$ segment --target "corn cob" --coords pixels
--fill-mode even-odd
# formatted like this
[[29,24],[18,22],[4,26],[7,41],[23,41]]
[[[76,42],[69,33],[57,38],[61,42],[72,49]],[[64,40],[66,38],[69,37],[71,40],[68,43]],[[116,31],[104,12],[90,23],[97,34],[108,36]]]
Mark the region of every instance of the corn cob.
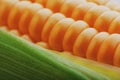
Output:
[[[12,21],[7,19],[11,19],[9,16],[9,13],[5,15],[8,15],[8,17],[5,17],[7,18],[2,20],[5,20],[0,24],[8,26],[8,29],[16,29],[22,34],[28,34],[30,37],[31,38],[30,41],[37,42],[41,41],[42,40],[44,41],[44,36],[41,35],[44,33],[44,34],[48,34],[42,31],[46,29],[44,29],[44,27],[48,21],[47,28],[48,27],[50,26],[48,24],[50,24],[49,20],[53,15],[57,15],[58,13],[57,14],[53,14],[49,9],[45,9],[41,7],[43,6],[37,4],[31,4],[30,2],[26,2],[24,3],[29,3],[27,4],[31,6],[27,6],[26,4],[26,10],[22,13],[21,11],[21,16],[19,16],[19,20],[16,25],[10,27],[9,25],[15,24],[15,20],[13,16],[13,18],[12,23],[9,23],[10,21]],[[71,25],[76,25],[74,24],[78,22],[70,18],[65,18],[63,15],[60,19],[60,21],[58,17],[58,21],[53,24],[53,26],[51,26],[51,32],[49,27],[49,33],[49,35],[47,35],[47,39],[45,41],[46,42],[48,43],[49,48],[56,50],[61,51],[65,50],[69,51],[69,47],[68,49],[65,49],[64,45],[69,46],[69,45],[71,42],[69,39],[67,45],[64,41],[64,36],[68,34],[69,33],[65,33],[73,26]],[[94,55],[98,55],[94,57],[98,59],[97,60],[101,62],[110,64],[114,65],[119,66],[119,45],[120,39],[119,41],[120,35],[116,34],[109,35],[108,33],[106,40],[103,39],[101,42],[102,43],[97,51],[99,51]],[[98,33],[98,31],[92,28],[87,28],[85,24],[84,26],[79,29],[80,31],[79,33],[75,32],[76,33],[71,33],[70,37],[71,36],[74,34],[77,34],[72,43],[75,45],[72,45],[70,51],[74,53],[73,54],[83,57],[85,57],[90,58],[88,57],[90,56],[86,53],[90,51],[88,50],[92,40],[93,42],[94,40],[96,35],[102,34],[102,32],[100,33]],[[104,46],[103,48],[104,44],[107,47],[107,46],[111,46],[111,53],[108,49],[108,48],[105,48],[105,50],[103,50]],[[110,52],[111,56],[110,54],[109,58],[105,59],[107,55],[106,52]],[[119,16],[119,15],[120,14],[116,13],[115,18]],[[89,35],[92,31],[94,32],[93,35]],[[35,7],[38,6],[38,8],[39,9],[35,8],[33,6],[35,5]],[[30,9],[32,6],[33,8],[33,11]],[[36,9],[35,13],[31,13],[34,12],[34,8],[35,9]],[[83,25],[84,22],[83,23],[82,22],[82,20],[80,24]],[[99,37],[97,42],[101,41],[100,40]],[[118,42],[114,43],[114,41],[115,40]],[[39,23],[39,19],[40,21],[42,23]],[[61,25],[63,27],[58,27]],[[108,41],[108,44],[105,43]],[[7,24],[7,20],[9,22]],[[25,37],[26,39],[26,36],[22,36]],[[90,55],[92,58],[93,56]],[[11,13],[10,13],[11,15],[13,14]],[[94,45],[92,46],[97,46],[95,45]],[[115,56],[115,57],[112,56],[116,55]],[[12,10],[11,7],[10,9]],[[31,16],[30,18],[28,17]],[[114,15],[113,18],[114,20]],[[84,28],[86,27],[87,29]],[[56,33],[58,34],[53,34]],[[29,41],[28,37],[27,38]],[[10,11],[9,9],[8,11]],[[24,17],[25,15],[25,19]],[[80,39],[80,43],[79,41]],[[73,51],[72,49],[73,47]],[[80,47],[80,51],[79,49]],[[4,4],[4,1],[3,2]],[[21,3],[22,5],[22,2]],[[6,5],[5,6],[6,8]],[[98,20],[99,22],[99,19]],[[24,23],[25,22],[27,23]],[[79,53],[76,53],[77,52]],[[111,60],[113,61],[110,61]]]
[[[43,29],[44,28],[45,23],[47,23],[47,21],[51,15],[54,15],[49,9],[45,9],[43,8],[43,9],[41,9],[37,13],[34,13],[34,16],[33,17],[31,17],[31,20],[29,20],[29,22],[26,23],[23,23],[23,25],[30,25],[24,29],[23,30],[26,30],[27,32],[24,32],[22,34],[24,33],[24,34],[29,34],[32,40],[36,42],[38,42],[41,41],[41,34],[43,34],[41,33],[42,32],[42,30],[45,30]],[[70,25],[74,24],[76,22],[73,19],[70,19],[70,18],[64,18],[65,19],[59,20],[57,23],[53,25],[53,28],[51,28],[50,35],[48,36],[48,45],[51,49],[58,50],[58,51],[63,51],[65,49],[63,48],[63,43],[66,43],[64,42],[64,36],[67,30],[69,28]],[[74,41],[73,41],[73,45],[71,46],[71,51],[73,51],[73,53],[74,55],[81,56],[81,57],[86,57],[88,55],[86,53],[89,52],[89,49],[88,49],[89,48],[89,45],[93,37],[94,38],[95,35],[98,34],[98,31],[95,30],[95,29],[92,28],[88,28],[88,29],[83,30],[81,33],[80,32],[78,36],[76,36],[76,38],[74,39]],[[105,55],[101,55],[101,51],[103,51],[106,52],[107,51],[107,48],[106,49],[102,50],[103,48],[101,47],[98,49],[97,53],[95,53],[97,56],[96,57],[98,61],[103,62],[103,63],[108,63],[108,64],[111,64],[114,65],[115,62],[114,61],[116,61],[116,60],[114,60],[113,56],[115,55],[115,52],[118,45],[116,45],[116,44],[119,44],[119,39],[118,39],[118,43],[115,44],[114,42],[114,39],[113,40],[111,39],[111,42],[110,43],[114,43],[114,45],[116,45],[115,47],[111,47],[111,50],[114,50],[111,52],[111,58],[112,60],[107,59],[103,61],[103,58],[102,57],[107,57]],[[18,20],[18,23],[17,26],[13,26],[16,27],[16,28],[9,28],[9,24],[8,27],[9,29],[16,29],[18,25],[18,32],[22,26],[19,26],[19,22],[22,22]],[[10,24],[16,24],[14,22],[15,19],[14,18],[16,18],[16,17],[13,17],[13,20],[12,21],[13,23],[10,23]],[[101,44],[102,45],[102,44],[105,44],[106,45],[106,47],[109,46],[109,44],[106,44],[104,43],[104,40],[102,41],[102,44]],[[21,19],[23,17],[21,13],[21,16],[20,15],[18,19]],[[17,4],[21,4],[24,3],[24,2],[27,3],[26,1],[24,1]],[[14,12],[14,7],[13,7],[13,11],[10,12],[10,15],[11,13]],[[23,22],[26,21],[27,18],[23,19]],[[29,12],[29,16],[30,14],[33,14]],[[67,44],[69,46],[70,43]],[[9,19],[9,16],[8,16],[8,19]],[[40,20],[40,23],[39,23],[39,20]],[[55,35],[54,33],[56,33]],[[7,22],[7,19],[6,19]],[[119,62],[118,65],[119,65]],[[28,2],[28,3],[30,3]],[[15,7],[17,6],[17,5]],[[47,15],[45,16],[45,15]],[[30,22],[30,24],[29,23]],[[63,26],[61,27],[61,26]],[[95,32],[93,33],[93,32]],[[112,44],[111,45],[112,46]],[[98,56],[98,55],[100,55]],[[108,61],[110,61],[108,62]],[[31,4],[32,5],[32,4]],[[27,7],[27,6],[26,6]],[[30,9],[29,9],[30,10]],[[8,14],[9,15],[9,14]],[[44,16],[44,17],[43,16]],[[9,20],[8,20],[9,21]],[[21,24],[20,25],[21,25]],[[80,29],[81,30],[81,29]],[[20,31],[21,32],[21,31]],[[66,34],[67,35],[67,34]],[[71,34],[72,35],[72,34]],[[118,35],[119,36],[119,35]],[[96,46],[96,45],[95,45]],[[107,55],[108,56],[108,55]],[[108,61],[107,60],[108,60]]]

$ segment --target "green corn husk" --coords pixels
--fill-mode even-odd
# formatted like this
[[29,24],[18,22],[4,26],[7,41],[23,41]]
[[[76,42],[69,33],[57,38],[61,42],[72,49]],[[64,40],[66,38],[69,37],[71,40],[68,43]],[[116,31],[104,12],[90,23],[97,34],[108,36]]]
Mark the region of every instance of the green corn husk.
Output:
[[110,80],[109,78],[103,75],[89,69],[80,65],[78,65],[66,59],[61,57],[58,55],[44,49],[45,48],[40,48],[35,45],[20,38],[10,34],[7,32],[0,30],[0,80]]

